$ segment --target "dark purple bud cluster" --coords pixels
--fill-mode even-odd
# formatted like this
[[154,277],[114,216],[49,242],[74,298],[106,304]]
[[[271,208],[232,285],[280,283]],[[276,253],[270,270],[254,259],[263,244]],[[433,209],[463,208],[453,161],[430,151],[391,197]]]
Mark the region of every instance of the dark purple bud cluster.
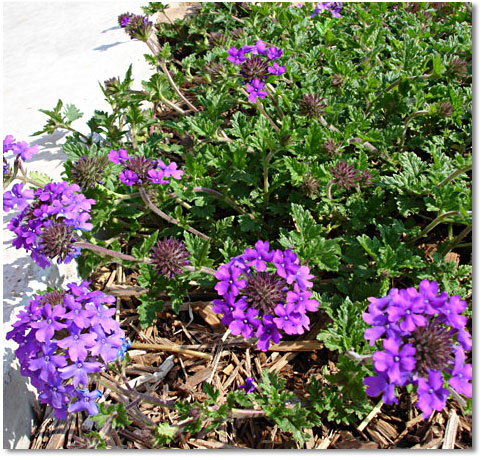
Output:
[[298,257],[292,250],[270,250],[268,242],[258,241],[253,248],[246,249],[242,255],[233,258],[219,268],[215,275],[219,281],[214,287],[223,300],[213,300],[213,312],[223,315],[222,323],[227,326],[234,335],[242,335],[246,339],[256,336],[258,340],[257,347],[264,352],[268,350],[270,342],[279,343],[283,332],[291,335],[302,334],[304,329],[309,330],[310,318],[305,314],[309,311],[317,311],[319,302],[311,298],[313,293],[309,290],[313,285],[309,267],[300,264]]
[[80,191],[80,187],[76,184],[70,185],[66,182],[49,183],[33,192],[29,190],[22,191],[22,187],[19,183],[13,186],[12,191],[4,193],[4,211],[8,211],[17,206],[20,213],[10,221],[7,228],[15,233],[16,237],[11,243],[18,249],[22,247],[27,251],[31,252],[31,257],[40,267],[44,268],[50,265],[49,259],[57,258],[57,263],[70,263],[72,259],[80,254],[80,248],[74,247],[73,243],[77,240],[77,230],[90,231],[93,226],[89,221],[91,204],[95,204],[95,200],[86,198]]
[[334,169],[331,165],[330,170],[333,176],[332,182],[338,185],[339,188],[349,189],[356,186],[356,183],[360,183],[362,185],[370,185],[372,182],[372,177],[370,171],[366,170],[364,171],[360,171],[354,168],[353,165],[349,165],[344,161],[339,161]]
[[343,2],[318,2],[316,7],[314,11],[310,17],[314,17],[319,14],[322,10],[326,10],[330,12],[334,18],[339,18],[341,17],[340,12],[342,8]]
[[128,344],[118,322],[113,317],[117,309],[106,306],[115,302],[115,298],[98,291],[90,291],[88,282],[84,281],[79,284],[69,283],[66,291],[55,291],[35,296],[17,316],[18,320],[13,325],[13,329],[7,333],[7,339],[15,341],[19,346],[15,352],[20,364],[21,375],[29,377],[31,382],[37,389],[40,403],[52,405],[54,414],[58,418],[65,419],[68,412],[74,412],[85,410],[91,415],[97,414],[98,410],[95,400],[102,395],[99,390],[88,391],[89,375],[105,369],[105,365],[124,354]]
[[185,247],[184,243],[180,242],[175,238],[164,238],[163,240],[159,240],[153,248],[151,256],[154,265],[159,273],[163,275],[167,278],[172,278],[177,274],[183,273],[182,267],[190,264],[189,254]]
[[173,178],[177,180],[181,179],[184,172],[177,169],[177,165],[174,161],[167,165],[161,160],[148,159],[142,156],[129,156],[127,150],[119,149],[118,151],[112,149],[108,155],[109,160],[115,164],[119,164],[123,165],[125,169],[120,174],[120,179],[126,186],[141,185],[150,182],[156,184],[169,184],[169,178]]
[[302,99],[299,100],[300,106],[300,112],[310,118],[316,118],[320,116],[324,113],[324,109],[328,105],[324,103],[322,98],[320,98],[318,94],[304,94]]
[[145,16],[139,15],[135,15],[130,13],[126,13],[118,17],[118,22],[125,30],[131,39],[136,39],[142,41],[147,42],[150,36],[153,27],[153,23]]
[[84,190],[95,187],[98,184],[102,184],[104,175],[104,169],[108,163],[108,159],[105,157],[89,157],[81,156],[72,166],[71,171],[72,177],[77,184]]
[[228,49],[228,60],[235,65],[240,65],[241,69],[240,72],[249,94],[249,100],[256,103],[256,98],[264,99],[267,95],[264,89],[266,78],[271,75],[281,75],[286,72],[286,67],[280,65],[277,61],[283,54],[282,50],[273,46],[269,47],[261,40],[258,40],[254,46],[245,45],[238,49],[234,46]]
[[449,392],[443,385],[446,380],[455,391],[468,397],[472,397],[472,365],[465,362],[465,351],[470,351],[472,347],[471,335],[465,328],[468,319],[462,314],[467,304],[456,295],[449,298],[446,292],[438,293],[439,287],[435,281],[423,280],[419,286],[419,291],[413,287],[406,289],[391,289],[385,298],[369,298],[370,303],[367,312],[363,314],[364,321],[372,326],[365,331],[365,337],[372,346],[382,341],[382,350],[375,352],[373,356],[374,368],[378,375],[365,378],[364,384],[368,385],[366,391],[369,396],[374,397],[382,393],[382,399],[387,404],[397,403],[395,392],[396,386],[404,387],[410,384],[417,386],[418,401],[416,405],[423,413],[424,418],[429,417],[433,410],[440,411],[445,407]]

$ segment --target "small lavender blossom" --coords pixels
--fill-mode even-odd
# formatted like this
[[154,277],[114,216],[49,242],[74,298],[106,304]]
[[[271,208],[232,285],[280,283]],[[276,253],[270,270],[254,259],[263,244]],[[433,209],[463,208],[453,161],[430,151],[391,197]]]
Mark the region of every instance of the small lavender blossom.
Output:
[[29,204],[29,201],[34,198],[34,194],[33,190],[29,189],[23,189],[24,184],[18,183],[13,185],[12,190],[4,193],[3,198],[3,211],[8,212],[16,206],[19,212],[23,211]]
[[129,23],[131,19],[134,15],[131,13],[125,13],[118,16],[118,22],[120,26],[120,27],[125,28]]
[[31,379],[31,383],[37,388],[40,402],[52,406],[56,417],[65,418],[68,412],[74,412],[85,410],[91,415],[96,413],[94,400],[100,397],[100,393],[87,391],[90,375],[104,369],[107,362],[117,359],[125,344],[124,334],[114,317],[116,310],[105,305],[115,303],[115,298],[98,291],[90,291],[88,282],[69,283],[66,290],[49,292],[43,295],[36,295],[17,316],[18,320],[12,326],[12,330],[7,333],[7,340],[13,340],[20,346],[14,351],[20,363],[20,374]]
[[301,265],[297,256],[291,249],[272,251],[268,242],[259,240],[253,248],[248,248],[239,256],[232,258],[229,262],[218,269],[215,275],[218,281],[214,288],[223,299],[213,300],[213,312],[223,315],[222,323],[227,325],[233,335],[241,335],[246,339],[258,337],[257,347],[263,351],[267,351],[271,342],[279,343],[283,333],[291,335],[302,334],[305,330],[309,330],[310,319],[306,313],[318,310],[319,302],[311,298],[312,294],[308,289],[313,286],[309,280],[313,278],[308,267]]
[[390,404],[397,402],[394,393],[396,388],[411,385],[416,387],[418,398],[416,405],[423,413],[424,418],[429,417],[433,410],[441,411],[445,406],[449,392],[444,386],[444,376],[449,375],[447,383],[453,387],[455,391],[468,397],[472,395],[471,381],[472,377],[472,365],[465,363],[465,350],[471,351],[471,336],[465,328],[467,318],[461,314],[466,309],[466,303],[457,296],[449,297],[446,292],[439,293],[438,285],[435,281],[423,280],[417,289],[413,287],[405,289],[391,289],[387,296],[380,298],[371,297],[368,312],[363,314],[363,318],[370,326],[365,332],[364,336],[372,347],[382,341],[383,349],[375,352],[373,356],[374,368],[376,376],[366,377],[364,383],[368,386],[366,391],[369,396],[375,397],[382,393],[384,402]]
[[126,15],[124,18],[125,23],[124,28],[126,32],[130,37],[131,39],[135,39],[146,42],[149,40],[153,26],[153,24],[147,17],[140,15],[131,15],[129,19],[126,24]]

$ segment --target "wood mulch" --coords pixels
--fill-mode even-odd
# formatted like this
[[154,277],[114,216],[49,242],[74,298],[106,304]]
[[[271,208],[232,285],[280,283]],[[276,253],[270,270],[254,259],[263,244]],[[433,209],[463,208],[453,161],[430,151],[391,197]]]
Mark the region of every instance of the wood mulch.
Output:
[[[168,308],[158,315],[156,323],[143,330],[140,327],[136,308],[139,291],[135,284],[135,274],[126,274],[120,265],[112,264],[100,269],[92,281],[92,287],[117,296],[118,318],[127,337],[136,344],[129,350],[130,361],[125,370],[125,381],[112,371],[102,372],[103,378],[120,386],[128,385],[137,392],[173,402],[183,400],[188,402],[201,401],[206,398],[201,386],[205,380],[221,392],[217,403],[222,403],[227,393],[245,383],[245,378],[251,376],[257,381],[265,368],[276,372],[287,381],[287,387],[302,400],[307,394],[304,386],[314,377],[323,384],[322,367],[335,368],[331,352],[314,338],[327,319],[321,311],[312,317],[313,328],[300,341],[284,341],[263,353],[245,341],[225,335],[226,328],[221,324],[219,316],[211,312],[211,300],[195,300],[182,304],[179,316]],[[309,431],[310,439],[305,445],[304,449],[468,449],[472,447],[472,417],[464,415],[456,399],[452,399],[441,413],[436,412],[426,421],[414,406],[415,399],[405,395],[398,406],[377,405],[367,418],[358,425],[345,426],[327,422]],[[245,419],[228,420],[214,432],[202,431],[195,436],[180,434],[170,443],[169,448],[188,449],[252,448],[261,449],[297,448],[292,438],[262,417]],[[98,430],[84,412],[69,415],[65,421],[55,419],[50,408],[38,410],[38,423],[32,435],[31,449],[87,448],[85,433]],[[178,423],[177,411],[143,401],[136,404],[137,409],[128,413],[133,423],[124,429],[100,431],[110,449],[154,449],[152,433],[145,427],[162,422]],[[104,393],[99,402],[128,404],[133,401],[120,392],[114,392],[98,383],[92,383]],[[195,291],[190,298],[197,299]]]

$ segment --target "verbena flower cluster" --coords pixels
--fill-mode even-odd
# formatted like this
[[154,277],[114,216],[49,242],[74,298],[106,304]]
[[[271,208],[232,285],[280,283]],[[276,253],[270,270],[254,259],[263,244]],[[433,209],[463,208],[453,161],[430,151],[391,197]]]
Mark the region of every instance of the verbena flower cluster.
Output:
[[109,160],[115,164],[121,164],[124,168],[120,175],[120,179],[126,186],[141,185],[150,182],[156,184],[169,184],[169,178],[180,180],[184,172],[177,169],[177,162],[171,162],[168,166],[161,160],[148,159],[142,156],[129,156],[128,151],[120,148],[119,151],[111,150],[108,156]]
[[468,397],[472,397],[472,365],[465,362],[465,351],[470,351],[472,347],[471,336],[465,328],[468,319],[462,314],[467,304],[456,295],[449,297],[446,291],[438,295],[439,287],[435,281],[423,280],[419,286],[419,291],[413,287],[406,289],[391,289],[385,298],[369,298],[370,303],[367,312],[363,314],[364,321],[372,326],[365,331],[365,336],[371,346],[382,341],[382,350],[376,351],[373,356],[374,369],[378,375],[365,378],[366,391],[369,396],[375,397],[382,393],[382,399],[387,404],[398,403],[395,392],[396,386],[403,387],[411,384],[417,387],[418,400],[416,405],[423,413],[424,418],[429,417],[433,410],[440,411],[445,407],[449,392],[445,385],[445,380],[457,392]]
[[38,154],[38,146],[34,145],[30,147],[26,141],[22,141],[16,142],[14,137],[11,135],[7,135],[3,141],[3,154],[7,153],[11,151],[15,155],[20,157],[24,161],[30,160],[33,154]]
[[330,12],[334,18],[339,18],[341,17],[340,12],[342,8],[343,3],[341,2],[318,2],[317,5],[312,14],[311,17],[314,17],[320,13],[321,11],[326,10]]
[[310,320],[306,313],[318,310],[319,302],[312,298],[310,289],[313,285],[309,267],[300,264],[297,254],[290,250],[270,250],[269,243],[259,240],[253,248],[246,249],[242,255],[233,258],[218,269],[215,275],[219,281],[214,287],[223,300],[213,300],[213,312],[223,315],[222,323],[227,326],[234,335],[241,335],[246,339],[256,336],[258,340],[257,345],[260,350],[267,351],[271,342],[279,343],[283,333],[291,335],[300,334],[309,329]]
[[360,171],[354,168],[353,165],[349,165],[344,161],[340,161],[336,164],[335,168],[331,166],[330,170],[333,176],[332,182],[336,184],[340,188],[349,189],[356,186],[356,183],[360,183],[362,185],[370,185],[372,182],[372,176],[369,170]]
[[123,356],[129,344],[126,340],[118,322],[114,318],[116,309],[107,306],[115,302],[115,298],[98,291],[90,291],[88,282],[84,281],[79,284],[69,283],[65,291],[54,291],[41,295],[37,295],[19,313],[11,331],[7,333],[7,339],[15,341],[19,346],[15,352],[20,364],[21,375],[30,378],[31,382],[37,389],[40,403],[52,405],[54,416],[65,420],[67,413],[85,410],[91,415],[97,414],[98,410],[95,400],[102,395],[99,390],[88,391],[89,375],[103,370],[107,363]]
[[40,267],[44,268],[50,265],[49,259],[57,258],[57,263],[69,263],[72,259],[80,254],[80,249],[73,246],[77,239],[76,230],[89,231],[94,227],[89,221],[91,205],[95,204],[95,200],[86,198],[80,191],[80,187],[76,184],[70,185],[66,182],[49,183],[35,191],[22,189],[22,184],[14,184],[12,191],[5,192],[3,208],[6,213],[16,206],[20,212],[8,223],[7,228],[15,233],[16,237],[12,242],[13,246],[18,249],[22,247],[30,253],[31,257]]
[[159,273],[168,279],[175,277],[176,274],[182,273],[182,267],[190,264],[189,256],[190,255],[183,243],[175,238],[164,238],[163,240],[159,240],[152,249],[151,258],[152,256],[153,263]]
[[239,65],[241,74],[251,102],[256,102],[256,98],[264,99],[268,93],[264,90],[266,78],[272,75],[281,75],[286,72],[286,67],[279,64],[276,59],[280,59],[283,53],[282,49],[272,46],[268,47],[262,40],[258,40],[254,46],[245,45],[238,49],[234,46],[228,49],[228,60],[235,65]]
[[121,28],[124,28],[126,32],[127,32],[131,39],[137,39],[145,42],[148,40],[152,30],[153,24],[146,16],[138,15],[131,13],[124,13],[118,16],[118,22]]

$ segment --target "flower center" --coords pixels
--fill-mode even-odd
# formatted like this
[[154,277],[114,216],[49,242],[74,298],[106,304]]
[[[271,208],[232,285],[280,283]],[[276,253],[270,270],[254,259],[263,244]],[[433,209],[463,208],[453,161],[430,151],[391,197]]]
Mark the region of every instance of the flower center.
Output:
[[409,341],[416,349],[415,360],[416,358],[416,369],[419,375],[426,376],[429,370],[444,370],[450,361],[452,356],[453,344],[452,339],[453,333],[445,329],[436,323],[432,323],[427,326],[417,328],[413,331],[411,339]]
[[266,313],[272,313],[274,309],[278,304],[283,302],[285,298],[285,293],[283,292],[283,288],[286,283],[284,279],[273,273],[259,272],[254,275],[250,275],[247,279],[247,285],[241,292],[246,298],[247,302],[255,309],[262,310]]

